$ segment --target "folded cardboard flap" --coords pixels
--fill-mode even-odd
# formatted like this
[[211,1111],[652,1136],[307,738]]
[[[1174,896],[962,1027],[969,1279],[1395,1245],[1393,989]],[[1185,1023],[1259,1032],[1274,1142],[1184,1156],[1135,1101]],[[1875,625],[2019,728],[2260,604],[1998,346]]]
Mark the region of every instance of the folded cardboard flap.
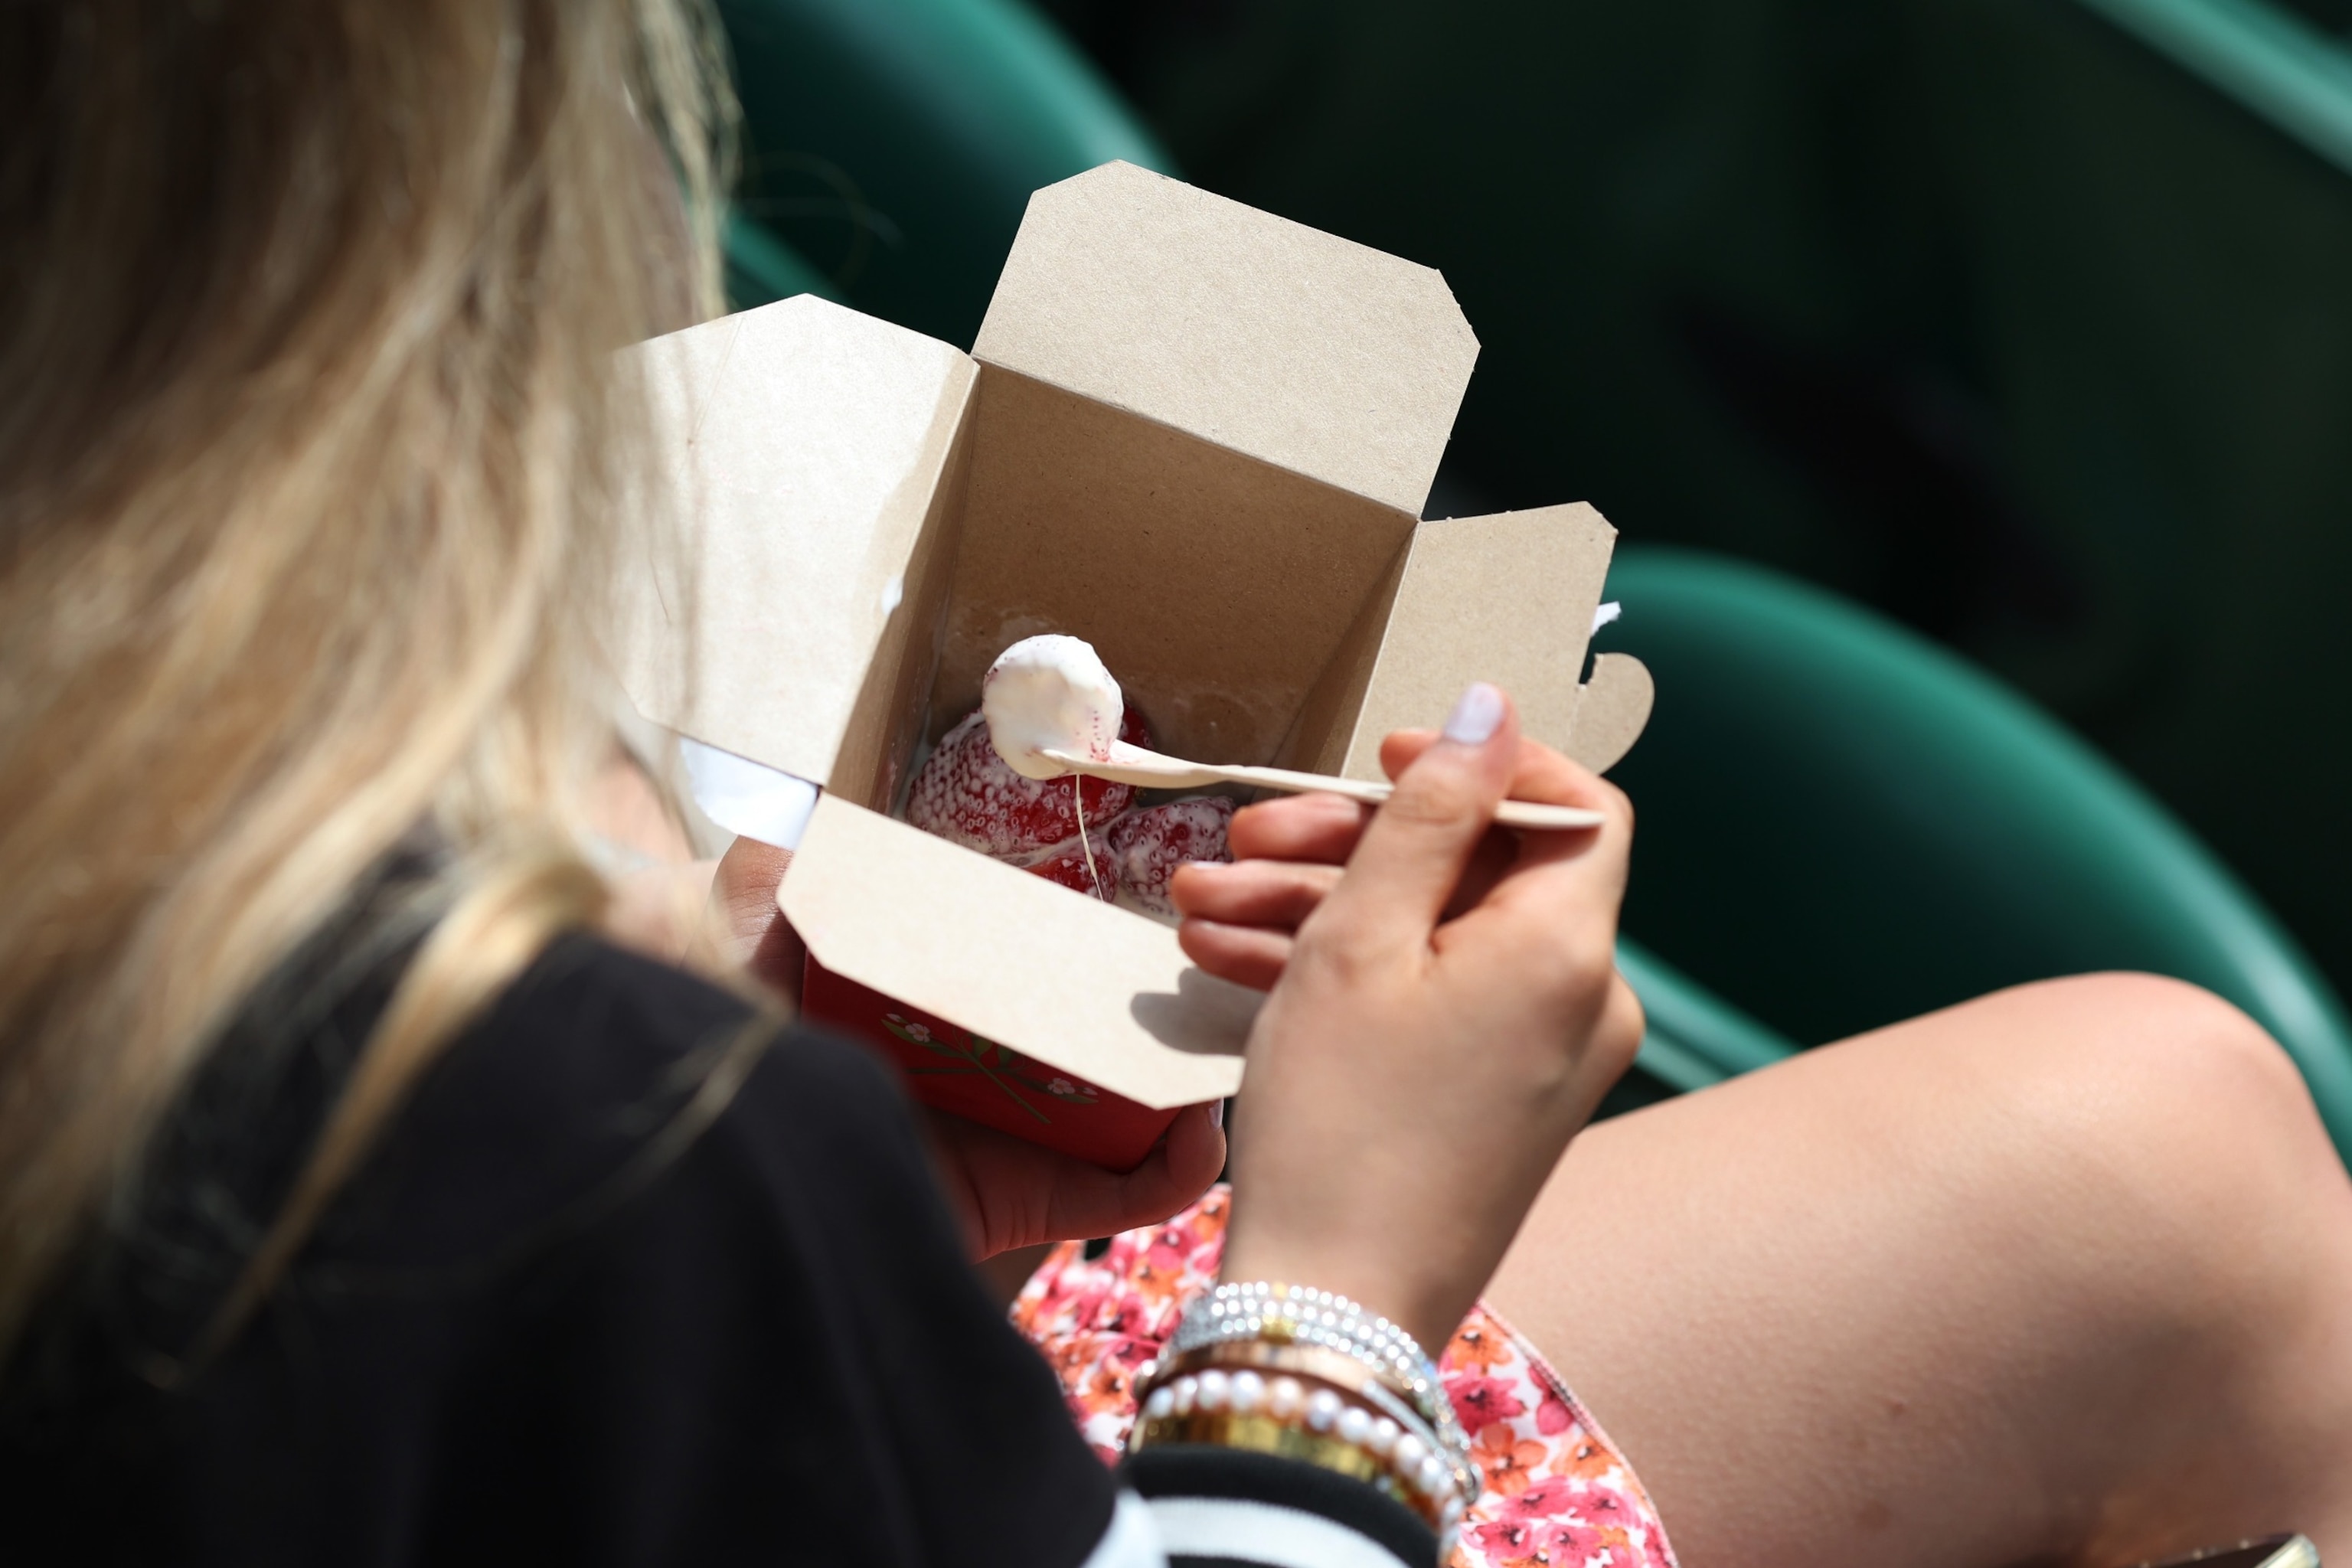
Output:
[[1261,995],[1207,975],[1183,955],[1173,931],[827,795],[820,799],[779,893],[782,907],[824,967],[1046,1061],[1052,1066],[1148,1107],[1162,1110],[1230,1096],[1239,1085],[1242,1051]]
[[1612,653],[1596,656],[1591,678],[1580,691],[1574,726],[1565,750],[1569,755],[1596,773],[1605,773],[1626,754],[1640,736],[1651,713],[1654,692],[1653,678],[1645,666],[1631,655]]
[[1418,517],[1434,477],[1477,353],[1477,342],[1441,273],[1122,163],[1108,163],[1034,193],[973,348],[974,358],[1176,428]]
[[977,387],[958,427],[902,575],[886,584],[883,605],[887,616],[839,746],[827,787],[851,800],[885,806],[897,801],[923,734],[946,629],[948,607],[961,558],[974,431]]
[[1580,503],[1480,517],[1423,522],[1415,530],[1339,771],[1347,776],[1380,779],[1380,742],[1395,729],[1436,727],[1464,688],[1475,680],[1488,680],[1511,692],[1526,735],[1566,750],[1576,718],[1584,653],[1616,532],[1593,507]]
[[952,347],[805,295],[659,338],[637,348],[672,488],[649,514],[672,526],[642,529],[620,575],[614,656],[626,694],[644,716],[733,753],[822,784],[829,781],[868,673],[932,511],[970,403],[976,366]]

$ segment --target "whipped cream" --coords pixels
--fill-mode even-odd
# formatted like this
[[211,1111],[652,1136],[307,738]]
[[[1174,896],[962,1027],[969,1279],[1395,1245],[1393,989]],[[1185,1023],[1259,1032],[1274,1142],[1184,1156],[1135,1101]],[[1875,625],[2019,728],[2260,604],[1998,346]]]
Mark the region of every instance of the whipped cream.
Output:
[[1119,688],[1088,642],[1067,635],[1049,634],[1024,638],[1004,650],[984,677],[982,709],[992,748],[1013,770],[1032,780],[1064,777],[1070,769],[1040,753],[1049,749],[1106,762],[1121,726],[1125,702]]

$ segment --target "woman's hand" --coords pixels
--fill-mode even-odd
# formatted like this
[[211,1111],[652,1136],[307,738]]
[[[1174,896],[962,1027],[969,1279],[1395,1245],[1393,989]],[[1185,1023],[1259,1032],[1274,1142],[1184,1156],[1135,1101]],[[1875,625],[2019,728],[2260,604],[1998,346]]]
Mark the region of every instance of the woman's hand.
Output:
[[1045,1242],[1104,1237],[1163,1220],[1200,1195],[1223,1170],[1227,1147],[1218,1105],[1196,1105],[1183,1109],[1140,1165],[1128,1173],[1115,1173],[974,1122],[940,1112],[924,1111],[940,1161],[942,1184],[964,1229],[970,1255],[975,1261]]
[[[1473,687],[1441,735],[1393,735],[1382,753],[1398,792],[1377,814],[1325,796],[1265,803],[1234,818],[1235,865],[1185,867],[1174,884],[1187,952],[1211,973],[1273,990],[1253,1032],[1232,1160],[1237,1194],[1223,1266],[1227,1279],[1276,1279],[1340,1291],[1400,1321],[1432,1349],[1443,1343],[1488,1279],[1555,1163],[1639,1046],[1641,1008],[1613,968],[1613,940],[1633,825],[1622,793],[1552,751],[1521,740],[1509,700],[1492,687]],[[1491,827],[1493,810],[1506,796],[1599,808],[1609,819],[1595,830],[1514,834]]]
[[[1215,1105],[1184,1109],[1139,1168],[1117,1173],[970,1121],[927,1110],[923,1112],[940,1164],[941,1184],[964,1230],[970,1255],[975,1260],[1045,1242],[1105,1236],[1166,1218],[1203,1192],[1222,1170],[1226,1148]],[[806,949],[777,905],[777,888],[791,859],[790,851],[740,837],[720,860],[712,881],[705,961],[723,969],[744,971],[788,1003],[798,998]]]

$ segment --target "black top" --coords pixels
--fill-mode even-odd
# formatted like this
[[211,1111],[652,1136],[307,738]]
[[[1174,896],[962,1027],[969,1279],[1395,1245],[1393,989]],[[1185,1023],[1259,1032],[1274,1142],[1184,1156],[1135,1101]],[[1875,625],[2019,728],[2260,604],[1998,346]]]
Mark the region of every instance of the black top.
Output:
[[[916,1127],[888,1072],[858,1048],[797,1027],[773,1033],[716,1118],[698,1122],[696,1095],[755,1019],[744,1004],[690,977],[583,938],[559,942],[435,1066],[253,1322],[207,1367],[182,1365],[300,1163],[388,986],[366,978],[312,1008],[281,999],[214,1057],[161,1138],[141,1200],[72,1268],[0,1383],[0,1556],[11,1562],[341,1564],[805,1563],[1068,1564],[1157,1561],[1147,1532],[1106,1542],[1119,1481],[1080,1440],[1044,1362],[1005,1322],[966,1265]],[[1362,1486],[1282,1463],[1202,1450],[1127,1479],[1150,1495],[1223,1496],[1301,1510],[1414,1563],[1435,1544],[1402,1509]]]

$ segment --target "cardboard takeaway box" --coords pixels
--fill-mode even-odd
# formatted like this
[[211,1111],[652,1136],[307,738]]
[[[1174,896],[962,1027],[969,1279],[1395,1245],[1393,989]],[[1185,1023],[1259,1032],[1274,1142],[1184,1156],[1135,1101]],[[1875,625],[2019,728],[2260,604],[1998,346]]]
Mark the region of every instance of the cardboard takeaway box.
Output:
[[1051,629],[1093,642],[1167,751],[1208,761],[1264,763],[1378,778],[1377,743],[1391,728],[1437,724],[1466,682],[1486,678],[1514,692],[1529,732],[1602,769],[1630,747],[1650,710],[1649,677],[1633,659],[1606,655],[1579,681],[1614,531],[1583,504],[1434,522],[1418,521],[1478,347],[1440,274],[1117,163],[1035,194],[971,353],[806,296],[704,324],[643,346],[678,497],[676,538],[648,536],[625,567],[616,661],[641,712],[699,742],[823,786],[779,895],[811,951],[806,1010],[889,1051],[925,1101],[1117,1169],[1139,1162],[1180,1107],[1233,1094],[1257,997],[1194,969],[1170,928],[923,834],[890,817],[925,750],[977,704],[982,672],[1007,644]]

